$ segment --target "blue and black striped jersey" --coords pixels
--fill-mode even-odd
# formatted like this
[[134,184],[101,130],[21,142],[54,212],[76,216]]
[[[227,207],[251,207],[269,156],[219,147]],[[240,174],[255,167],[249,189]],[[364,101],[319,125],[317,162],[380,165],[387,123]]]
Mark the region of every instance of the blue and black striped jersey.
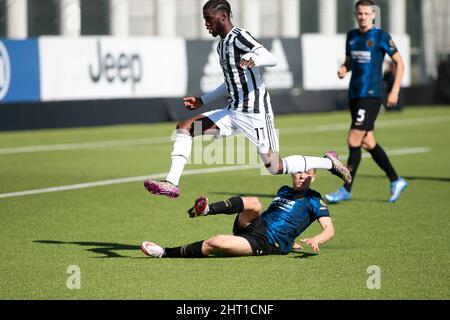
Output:
[[300,197],[298,192],[292,188],[287,186],[282,186],[278,191],[276,196],[267,210],[262,214],[262,218],[266,226],[268,239],[269,243],[277,248],[278,253],[289,253],[292,247],[294,240],[312,223],[319,218],[329,216],[328,208],[326,204],[322,199],[320,193],[310,189]]
[[372,29],[362,34],[358,29],[351,30],[347,35],[346,44],[346,56],[351,57],[351,67],[352,73],[349,90],[349,99],[368,98],[382,98],[382,67],[385,54],[392,56],[398,51],[388,32],[373,27]]

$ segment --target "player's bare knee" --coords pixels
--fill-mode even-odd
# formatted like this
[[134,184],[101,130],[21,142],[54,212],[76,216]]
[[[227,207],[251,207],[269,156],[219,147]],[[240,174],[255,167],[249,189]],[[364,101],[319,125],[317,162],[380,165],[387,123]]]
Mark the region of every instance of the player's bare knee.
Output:
[[211,252],[216,252],[226,248],[226,242],[225,237],[221,236],[222,235],[217,235],[205,241],[204,244],[205,244],[208,251]]
[[183,120],[178,122],[176,128],[178,131],[182,130],[186,130],[189,131],[192,126],[192,122],[189,120]]
[[275,159],[271,159],[268,163],[266,162],[265,166],[269,173],[273,175],[275,175],[283,173],[283,165],[281,160]]
[[348,146],[353,148],[360,147],[362,146],[364,139],[364,132],[356,132],[358,133],[351,132],[349,135],[347,140]]
[[215,248],[219,246],[220,240],[218,237],[219,236],[215,236],[209,239],[204,242],[207,247],[211,248]]
[[278,166],[275,166],[271,164],[267,164],[266,167],[266,168],[270,174],[274,175],[281,174],[282,172]]
[[362,141],[362,148],[366,150],[367,151],[371,150],[376,147],[376,143],[375,139],[371,138],[367,138]]
[[260,157],[269,173],[273,175],[279,174],[283,173],[283,164],[278,154],[270,152],[269,150],[269,153],[260,153]]
[[257,197],[245,197],[243,199],[242,197],[244,204],[244,210],[252,213],[256,215],[259,215],[262,211],[262,205]]
[[351,148],[358,148],[363,147],[363,143],[361,142],[356,142],[354,141],[350,142],[349,140],[348,145]]
[[369,151],[375,148],[376,144],[370,143],[363,143],[362,148],[367,151]]
[[189,119],[178,122],[176,128],[178,133],[194,136],[193,123],[190,119]]
[[215,247],[213,245],[213,238],[210,238],[212,239],[205,240],[202,245],[202,252],[205,254],[209,254],[207,255],[214,253]]
[[349,147],[354,148],[362,147],[363,145],[363,141],[359,139],[351,138],[349,138],[347,142]]
[[362,143],[362,147],[366,150],[368,151],[374,149],[376,145],[377,144],[375,139],[373,137],[369,137],[365,139],[364,139]]
[[362,143],[361,147],[365,150],[367,151],[371,150],[370,146],[368,145],[370,144]]
[[214,252],[214,248],[211,244],[211,242],[213,238],[207,240],[205,240],[202,245],[202,251],[203,253],[208,255],[213,253]]

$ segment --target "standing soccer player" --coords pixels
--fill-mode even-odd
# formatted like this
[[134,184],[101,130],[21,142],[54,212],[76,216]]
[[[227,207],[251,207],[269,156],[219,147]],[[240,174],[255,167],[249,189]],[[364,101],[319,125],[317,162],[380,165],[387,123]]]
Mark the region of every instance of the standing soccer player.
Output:
[[221,36],[217,48],[224,77],[224,82],[213,91],[200,97],[184,97],[184,104],[187,109],[194,110],[223,96],[228,96],[228,103],[227,107],[204,113],[179,122],[171,156],[172,160],[171,168],[165,180],[161,181],[145,180],[144,185],[149,192],[174,198],[178,197],[180,193],[178,186],[184,167],[191,153],[192,141],[193,137],[198,135],[211,134],[218,136],[230,136],[239,130],[253,143],[257,146],[258,151],[267,169],[271,174],[292,173],[304,172],[310,169],[326,169],[350,184],[351,178],[349,170],[340,162],[335,152],[328,152],[322,157],[310,157],[295,155],[280,159],[278,151],[278,139],[274,127],[273,113],[269,94],[260,76],[260,66],[275,66],[277,62],[274,56],[246,31],[240,28],[234,27],[231,21],[232,11],[229,3],[225,0],[210,0],[203,6],[203,16],[206,28],[213,37]]
[[332,203],[336,203],[351,199],[351,189],[361,158],[361,146],[371,154],[373,159],[386,174],[391,183],[390,191],[391,196],[387,202],[395,202],[408,184],[404,179],[398,176],[383,148],[377,143],[374,133],[374,123],[381,107],[382,89],[382,65],[386,52],[396,65],[395,78],[392,88],[387,97],[387,106],[392,107],[397,104],[404,67],[402,58],[389,34],[383,30],[375,28],[373,24],[375,13],[373,8],[374,4],[372,0],[360,0],[355,5],[355,16],[358,24],[358,28],[350,31],[347,35],[346,46],[346,56],[345,63],[338,69],[338,76],[341,80],[351,70],[352,74],[349,89],[350,108],[352,119],[351,128],[348,135],[348,142],[349,152],[348,165],[353,179],[351,183],[346,183],[336,192],[326,195],[325,199]]

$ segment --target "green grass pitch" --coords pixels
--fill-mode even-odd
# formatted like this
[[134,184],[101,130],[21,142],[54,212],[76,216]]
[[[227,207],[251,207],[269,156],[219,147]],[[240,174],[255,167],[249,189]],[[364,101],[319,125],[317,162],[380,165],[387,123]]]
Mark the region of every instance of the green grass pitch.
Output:
[[[235,170],[205,173],[198,172],[182,177],[181,185],[182,196],[176,200],[149,195],[139,178],[128,182],[50,192],[25,195],[11,193],[163,173],[169,169],[173,123],[12,132],[0,132],[0,299],[445,299],[450,299],[450,165],[450,107],[423,107],[396,112],[381,113],[377,121],[377,137],[380,144],[387,150],[398,173],[409,181],[409,187],[396,204],[385,203],[389,195],[389,181],[365,152],[353,191],[353,201],[329,207],[336,227],[336,237],[315,254],[308,250],[283,256],[193,259],[149,259],[138,250],[142,240],[151,240],[165,246],[174,246],[205,239],[215,234],[230,234],[234,216],[219,216],[189,219],[186,211],[197,195],[206,194],[213,202],[235,195],[258,195],[265,206],[269,204],[273,195],[282,184],[290,184],[290,177],[261,175],[259,169],[235,166]],[[346,137],[350,118],[347,111],[329,113],[276,116],[276,125],[279,130],[282,157],[292,154],[321,156],[331,148],[346,156]],[[334,191],[342,183],[326,171],[320,171],[313,187],[323,194]],[[378,266],[380,271],[380,289],[368,289],[369,266]],[[80,289],[68,289],[67,282],[71,279],[70,266],[78,266],[80,273]],[[227,164],[188,164],[186,170],[219,168]],[[303,236],[310,236],[318,232],[320,227],[316,222]]]

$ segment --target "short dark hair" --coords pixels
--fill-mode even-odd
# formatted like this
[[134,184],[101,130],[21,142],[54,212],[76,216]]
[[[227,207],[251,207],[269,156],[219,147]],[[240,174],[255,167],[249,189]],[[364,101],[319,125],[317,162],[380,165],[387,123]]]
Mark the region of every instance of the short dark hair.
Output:
[[218,11],[223,11],[227,13],[228,17],[232,17],[231,5],[230,4],[227,0],[208,0],[210,1],[206,2],[203,8],[203,11],[212,9]]
[[355,3],[355,8],[354,6],[355,10],[356,10],[358,6],[362,5],[363,6],[374,6],[375,4],[375,2],[371,0],[360,0]]

